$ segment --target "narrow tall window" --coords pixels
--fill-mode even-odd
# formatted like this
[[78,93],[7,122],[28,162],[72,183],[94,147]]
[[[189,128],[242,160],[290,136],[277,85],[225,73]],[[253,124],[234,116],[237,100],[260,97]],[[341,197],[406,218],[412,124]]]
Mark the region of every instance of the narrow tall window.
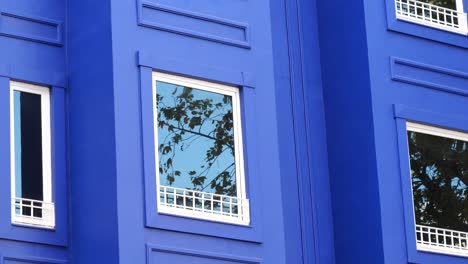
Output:
[[466,35],[468,33],[467,22],[467,15],[464,11],[463,4],[463,0],[395,0],[395,6],[397,18],[424,25],[433,27]]
[[15,82],[11,82],[11,179],[12,209],[12,223],[16,224],[37,226],[49,228],[54,228],[55,222],[54,204],[52,203],[51,162],[50,106],[50,92],[48,88]]
[[414,123],[407,123],[407,132],[413,199],[417,248],[420,250],[468,256],[468,134]]
[[158,209],[160,213],[165,213],[211,220],[242,224],[249,224],[249,202],[246,198],[245,190],[239,91],[237,88],[194,80],[160,73],[154,73],[153,85],[154,103],[156,153],[157,159]]

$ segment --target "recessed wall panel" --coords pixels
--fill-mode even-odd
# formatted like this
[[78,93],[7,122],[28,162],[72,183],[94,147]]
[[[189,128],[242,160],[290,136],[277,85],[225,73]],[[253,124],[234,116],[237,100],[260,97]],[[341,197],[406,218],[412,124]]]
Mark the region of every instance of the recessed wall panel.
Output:
[[147,245],[148,255],[148,264],[156,264],[179,263],[202,264],[259,264],[263,262],[260,259],[230,254],[189,249],[181,248],[170,248],[162,246],[156,245]]
[[242,22],[232,20],[200,12],[189,10],[145,0],[138,0],[138,24],[145,27],[170,32],[187,36],[244,48],[250,48],[249,33],[249,28],[247,24]]
[[392,80],[442,91],[452,93],[468,96],[468,73],[444,67],[427,64],[410,60],[391,57],[391,72]]
[[61,22],[56,21],[45,18],[33,16],[33,15],[20,14],[11,12],[5,12],[0,10],[0,35],[1,35],[48,44],[62,46]]

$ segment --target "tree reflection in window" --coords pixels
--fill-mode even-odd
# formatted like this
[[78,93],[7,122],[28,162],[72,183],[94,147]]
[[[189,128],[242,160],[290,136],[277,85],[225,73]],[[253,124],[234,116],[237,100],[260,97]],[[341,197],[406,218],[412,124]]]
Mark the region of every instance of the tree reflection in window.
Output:
[[234,133],[233,109],[231,96],[183,86],[157,81],[156,86],[159,169],[159,181],[163,185],[192,190],[232,196],[237,196]]
[[455,139],[436,136],[412,131],[408,131],[407,135],[408,137],[412,182],[415,216],[416,224],[460,231],[468,232],[468,201],[467,197],[468,187],[468,143],[464,141]]
[[457,10],[456,5],[456,0],[420,0],[421,2],[428,3],[433,5],[437,5],[438,6],[455,10]]

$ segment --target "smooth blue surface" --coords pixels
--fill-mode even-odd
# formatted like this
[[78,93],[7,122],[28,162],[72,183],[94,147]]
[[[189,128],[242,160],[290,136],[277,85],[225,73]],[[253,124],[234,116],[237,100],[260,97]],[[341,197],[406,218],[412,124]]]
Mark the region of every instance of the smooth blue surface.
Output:
[[[404,119],[468,131],[464,116],[467,110],[468,42],[464,36],[395,19],[393,0],[325,1],[288,0],[279,1],[254,0],[150,0],[102,1],[80,0],[0,1],[0,124],[7,128],[10,121],[9,81],[13,80],[48,86],[52,89],[53,178],[57,217],[57,231],[19,227],[10,225],[10,129],[0,129],[0,150],[0,213],[0,240],[0,263],[156,263],[160,262],[243,263],[292,264],[375,263],[462,263],[467,259],[416,252],[408,200],[412,194],[405,181],[405,144],[402,135]],[[153,70],[236,86],[241,92],[242,117],[247,195],[251,201],[251,225],[243,226],[158,214],[156,206],[156,190],[153,110],[151,89]]]
[[[331,187],[336,263],[384,263],[384,252],[382,241],[378,170],[376,157],[382,153],[376,152],[374,137],[374,115],[372,107],[372,88],[369,73],[370,67],[368,59],[368,39],[365,19],[368,14],[365,5],[366,1],[351,2],[347,1],[318,1],[318,7],[319,11],[318,18],[320,41],[322,73],[328,148],[328,159]],[[391,261],[387,263],[400,263]]]
[[[69,34],[67,38],[69,45],[67,51],[67,57],[69,84],[68,102],[70,154],[69,164],[70,178],[70,197],[72,210],[70,230],[71,234],[70,263],[119,263],[119,239],[128,240],[126,236],[119,236],[118,229],[119,222],[117,209],[118,203],[123,200],[117,198],[115,111],[114,92],[113,49],[111,31],[111,18],[110,1],[103,1],[98,5],[91,0],[69,1],[67,6],[68,30],[78,34]],[[134,200],[139,196],[134,194],[133,199],[126,201],[135,204]],[[141,263],[136,259],[134,263]]]

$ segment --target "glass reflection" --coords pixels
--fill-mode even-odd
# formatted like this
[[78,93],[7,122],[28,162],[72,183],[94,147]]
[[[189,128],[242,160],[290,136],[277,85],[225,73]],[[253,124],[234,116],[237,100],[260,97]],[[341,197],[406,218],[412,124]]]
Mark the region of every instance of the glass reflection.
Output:
[[408,131],[407,135],[408,137],[412,182],[415,216],[416,224],[468,232],[468,204],[467,193],[468,189],[467,185],[468,181],[468,143],[464,141],[460,140],[442,137],[416,132]]
[[237,196],[236,183],[236,177],[234,131],[232,97],[217,93],[156,81],[158,145],[160,184],[180,188],[204,192],[233,196]]
[[422,2],[431,4],[436,5],[442,7],[451,9],[456,10],[456,0],[419,0]]

